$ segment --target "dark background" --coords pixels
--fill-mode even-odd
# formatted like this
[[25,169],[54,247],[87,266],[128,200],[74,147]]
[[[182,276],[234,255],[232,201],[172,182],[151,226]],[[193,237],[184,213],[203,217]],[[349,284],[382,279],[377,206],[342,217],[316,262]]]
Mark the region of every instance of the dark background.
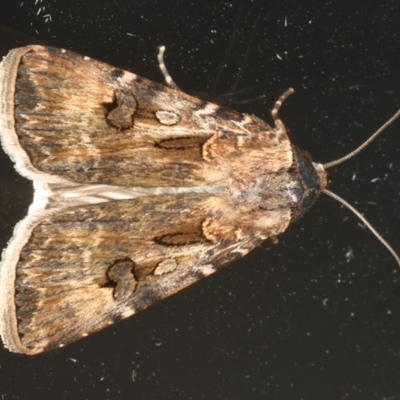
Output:
[[[0,399],[195,399],[400,399],[400,269],[393,258],[350,212],[323,195],[310,212],[281,235],[277,246],[268,242],[228,268],[155,305],[136,316],[60,350],[36,356],[13,355],[0,346]],[[11,48],[32,43],[50,44],[73,50],[161,82],[155,59],[157,45],[167,45],[166,62],[173,77],[184,91],[271,121],[270,110],[278,95],[291,85],[297,91],[284,105],[280,114],[294,143],[310,152],[316,161],[327,162],[349,152],[372,133],[400,107],[400,5],[398,0],[342,1],[310,0],[297,1],[121,0],[107,1],[3,0],[0,12],[0,38],[1,56]],[[396,249],[400,251],[399,159],[400,119],[366,150],[351,161],[330,170],[330,189],[356,206]],[[0,244],[4,249],[14,226],[25,215],[32,198],[32,184],[16,174],[7,156],[0,152]]]

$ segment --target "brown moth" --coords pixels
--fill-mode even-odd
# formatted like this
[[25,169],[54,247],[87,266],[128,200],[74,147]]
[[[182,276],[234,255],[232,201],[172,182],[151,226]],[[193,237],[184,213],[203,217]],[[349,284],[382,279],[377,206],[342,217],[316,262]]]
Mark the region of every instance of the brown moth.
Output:
[[34,199],[27,216],[15,227],[14,234],[3,254],[0,270],[0,332],[5,346],[15,352],[35,354],[68,344],[131,315],[199,280],[249,252],[263,241],[282,232],[308,209],[326,185],[326,174],[322,165],[312,162],[307,154],[291,144],[284,125],[277,115],[281,103],[292,91],[286,92],[277,102],[273,110],[274,128],[254,116],[238,113],[198,99],[176,90],[69,51],[35,45],[12,50],[0,65],[0,134],[3,147],[14,162],[18,173],[34,181]]

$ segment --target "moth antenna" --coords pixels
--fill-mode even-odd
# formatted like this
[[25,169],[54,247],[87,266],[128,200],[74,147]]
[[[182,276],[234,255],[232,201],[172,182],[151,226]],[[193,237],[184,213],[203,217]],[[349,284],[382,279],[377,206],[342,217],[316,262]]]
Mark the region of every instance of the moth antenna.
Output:
[[369,144],[381,133],[400,116],[400,110],[399,110],[385,123],[362,144],[354,150],[348,154],[338,159],[332,161],[325,164],[321,165],[326,169],[341,163],[351,158],[357,154],[361,151]]
[[[399,265],[400,267],[400,257],[394,250],[373,227],[360,212],[359,212],[352,206],[343,199],[337,195],[327,189],[323,189],[322,192],[333,198],[349,209],[351,211],[361,220],[376,237],[389,251],[393,256]],[[360,152],[388,127],[391,124],[400,116],[400,110],[399,110],[373,134],[357,148],[348,154],[340,158],[325,164],[322,164],[323,168],[326,169],[341,163],[351,158]]]
[[376,237],[388,250],[393,256],[399,265],[400,267],[400,257],[395,251],[383,238],[367,220],[366,218],[351,205],[343,199],[334,193],[326,189],[323,189],[322,192],[334,199],[346,207],[356,215],[366,226]]
[[164,77],[165,81],[166,81],[167,85],[174,89],[179,90],[181,90],[179,88],[173,80],[171,76],[168,71],[164,62],[164,53],[166,49],[166,47],[164,46],[160,46],[159,49],[157,57],[159,68]]
[[278,130],[285,131],[285,127],[278,114],[279,110],[283,103],[288,97],[294,93],[294,89],[293,88],[289,88],[281,95],[275,103],[273,109],[271,110],[271,114],[275,124],[275,126]]

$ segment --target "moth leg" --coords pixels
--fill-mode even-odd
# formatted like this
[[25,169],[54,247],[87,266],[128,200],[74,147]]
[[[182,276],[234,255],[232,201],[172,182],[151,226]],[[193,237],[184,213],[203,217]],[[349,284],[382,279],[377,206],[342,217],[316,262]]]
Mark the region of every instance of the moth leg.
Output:
[[272,108],[271,114],[275,124],[275,127],[280,131],[285,131],[285,127],[282,121],[279,117],[278,112],[283,103],[290,95],[294,93],[294,89],[293,88],[289,88],[281,95],[275,103],[273,109]]
[[178,90],[180,90],[179,88],[173,80],[171,76],[168,71],[164,62],[164,58],[165,46],[160,46],[157,58],[160,70],[163,75],[166,82],[171,88]]

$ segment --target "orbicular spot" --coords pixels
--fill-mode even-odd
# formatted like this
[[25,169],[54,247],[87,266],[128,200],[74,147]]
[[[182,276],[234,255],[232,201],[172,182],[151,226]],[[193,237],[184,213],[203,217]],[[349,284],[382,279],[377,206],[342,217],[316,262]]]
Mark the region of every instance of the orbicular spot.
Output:
[[115,128],[119,130],[125,130],[133,127],[134,121],[134,116],[137,109],[137,102],[131,90],[115,90],[113,101],[110,103],[104,103],[103,105],[106,110],[106,119],[108,124]]
[[161,124],[169,126],[176,125],[180,121],[180,117],[174,112],[163,110],[157,110],[155,113],[156,118]]
[[105,286],[109,286],[113,287],[113,298],[118,301],[123,301],[129,298],[134,292],[138,283],[134,274],[134,270],[135,264],[132,260],[128,259],[124,260],[118,260],[108,269],[107,274],[108,282]]
[[167,259],[162,261],[158,264],[157,265],[154,271],[154,275],[162,275],[167,274],[174,271],[177,267],[177,264],[175,259],[171,258],[172,259]]

